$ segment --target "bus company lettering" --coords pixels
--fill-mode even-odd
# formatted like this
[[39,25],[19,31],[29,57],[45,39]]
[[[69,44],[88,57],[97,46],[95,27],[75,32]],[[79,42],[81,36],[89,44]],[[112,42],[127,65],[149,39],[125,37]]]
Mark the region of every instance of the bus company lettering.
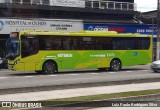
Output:
[[113,53],[107,53],[107,55],[105,56],[110,57],[114,57],[116,55]]
[[64,53],[60,53],[59,52],[58,57],[65,57],[69,58],[73,57],[73,54]]
[[104,54],[97,54],[93,55],[90,55],[90,57],[94,57],[101,58],[105,58],[107,56]]
[[47,56],[44,58],[41,59],[56,59],[58,57],[54,56]]

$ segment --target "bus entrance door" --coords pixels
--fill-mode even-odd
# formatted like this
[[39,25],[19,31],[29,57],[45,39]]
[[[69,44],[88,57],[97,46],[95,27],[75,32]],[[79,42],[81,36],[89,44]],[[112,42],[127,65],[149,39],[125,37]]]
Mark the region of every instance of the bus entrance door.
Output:
[[27,70],[31,71],[34,70],[32,71],[36,70],[36,65],[38,62],[38,57],[39,59],[38,55],[32,55],[31,57],[27,57],[23,59],[25,63],[24,62],[24,66],[25,70],[29,71]]

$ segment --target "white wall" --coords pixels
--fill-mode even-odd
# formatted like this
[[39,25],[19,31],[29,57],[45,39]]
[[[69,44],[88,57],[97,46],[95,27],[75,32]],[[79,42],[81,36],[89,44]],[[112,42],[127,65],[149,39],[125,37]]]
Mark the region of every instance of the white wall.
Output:
[[85,8],[85,1],[81,0],[50,0],[50,5],[53,6],[57,6],[70,7],[78,7]]
[[4,0],[0,0],[0,3],[4,3],[6,1]]

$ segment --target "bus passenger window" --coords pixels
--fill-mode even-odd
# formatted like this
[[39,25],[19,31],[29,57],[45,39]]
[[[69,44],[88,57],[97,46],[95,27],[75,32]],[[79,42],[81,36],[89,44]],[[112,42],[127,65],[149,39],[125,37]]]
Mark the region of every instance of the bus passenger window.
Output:
[[22,37],[21,47],[22,49],[22,58],[32,55],[34,55],[38,53],[39,49],[39,43],[37,39],[24,37],[25,38]]
[[52,44],[53,46],[52,39],[48,38],[46,38],[45,41],[46,47],[45,45],[45,50],[52,50],[52,46],[53,48]]
[[70,50],[70,39],[66,38],[63,40],[63,44],[62,42],[63,46],[62,45],[63,49],[64,50]]

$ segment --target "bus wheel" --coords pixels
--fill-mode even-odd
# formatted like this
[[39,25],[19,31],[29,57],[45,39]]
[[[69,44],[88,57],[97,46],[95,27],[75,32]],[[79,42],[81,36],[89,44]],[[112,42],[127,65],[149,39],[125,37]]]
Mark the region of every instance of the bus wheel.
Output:
[[157,70],[152,70],[156,73],[160,71]]
[[113,71],[119,71],[121,68],[121,62],[117,59],[113,59],[110,64],[110,69]]
[[48,61],[44,63],[43,68],[43,73],[47,74],[51,74],[55,73],[56,69],[56,64],[55,63],[51,61]]

